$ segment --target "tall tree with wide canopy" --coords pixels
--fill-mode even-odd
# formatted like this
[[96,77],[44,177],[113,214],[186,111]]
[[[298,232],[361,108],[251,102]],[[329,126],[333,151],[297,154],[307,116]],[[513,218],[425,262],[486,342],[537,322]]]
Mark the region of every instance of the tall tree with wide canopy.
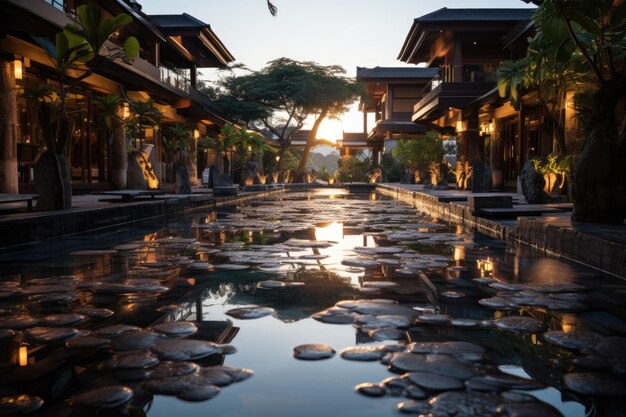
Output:
[[576,165],[574,183],[572,193],[574,205],[572,219],[576,221],[622,223],[626,217],[626,174],[623,166],[626,161],[626,119],[624,113],[624,103],[626,99],[626,3],[622,0],[531,0],[540,6],[534,17],[535,26],[554,44],[559,45],[554,55],[556,60],[563,62],[578,54],[589,70],[594,84],[592,102],[586,118],[586,142]]
[[316,118],[310,133],[300,164],[295,175],[302,178],[310,150],[316,143],[316,136],[320,125],[327,117],[334,117],[346,111],[350,103],[357,99],[361,90],[359,85],[345,75],[345,70],[339,66],[323,66],[313,62],[298,61],[286,58],[280,58],[269,62],[267,66],[261,70],[240,76],[227,77],[221,82],[222,94],[218,101],[228,116],[252,129],[259,131],[268,131],[276,137],[279,144],[279,168],[281,181],[284,173],[284,154],[291,144],[291,139],[294,133],[303,128],[306,118],[315,114]]

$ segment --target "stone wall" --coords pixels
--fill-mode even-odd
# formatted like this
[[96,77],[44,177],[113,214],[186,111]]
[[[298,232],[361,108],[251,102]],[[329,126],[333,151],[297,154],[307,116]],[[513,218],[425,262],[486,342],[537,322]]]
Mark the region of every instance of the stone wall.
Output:
[[393,186],[378,183],[377,192],[412,205],[419,211],[452,224],[460,225],[466,230],[481,233],[496,239],[504,240],[516,244],[525,244],[552,255],[568,259],[619,277],[626,278],[626,245],[608,241],[596,236],[578,231],[570,227],[555,226],[539,219],[530,217],[519,217],[515,226],[508,226],[489,219],[474,216],[468,206],[464,205],[437,201],[437,197],[417,191],[412,191]]
[[494,238],[506,240],[510,234],[515,232],[514,228],[508,227],[492,220],[479,217],[473,215],[470,208],[464,205],[439,202],[437,197],[425,193],[403,189],[396,187],[382,184],[378,184],[377,189],[381,194],[389,196],[397,200],[410,204],[421,212],[425,213],[439,219],[453,224],[460,225],[465,229],[478,232]]
[[109,206],[99,208],[77,209],[44,213],[33,217],[0,219],[0,250],[80,233],[95,231],[142,222],[154,222],[154,224],[164,224],[177,217],[208,210],[224,205],[232,205],[253,199],[260,199],[275,194],[285,192],[281,189],[269,191],[246,193],[236,197],[215,198],[209,195],[196,195],[123,204],[113,204]]

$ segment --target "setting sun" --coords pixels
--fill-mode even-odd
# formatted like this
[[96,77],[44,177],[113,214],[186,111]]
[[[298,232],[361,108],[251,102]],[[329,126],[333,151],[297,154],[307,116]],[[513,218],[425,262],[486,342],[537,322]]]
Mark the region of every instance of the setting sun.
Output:
[[321,123],[317,136],[317,139],[325,139],[331,142],[336,143],[337,140],[341,140],[343,136],[343,124],[341,120],[326,120]]

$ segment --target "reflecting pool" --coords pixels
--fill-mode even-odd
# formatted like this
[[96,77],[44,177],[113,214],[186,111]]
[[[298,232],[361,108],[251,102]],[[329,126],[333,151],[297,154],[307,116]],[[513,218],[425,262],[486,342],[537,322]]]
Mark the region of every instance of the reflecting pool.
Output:
[[622,415],[626,368],[626,282],[576,264],[551,258],[527,248],[518,248],[432,219],[408,205],[373,194],[352,194],[340,189],[321,189],[284,195],[178,219],[175,223],[145,226],[66,238],[0,255],[0,415],[95,415],[204,416],[380,416],[404,413],[439,416],[549,416]]

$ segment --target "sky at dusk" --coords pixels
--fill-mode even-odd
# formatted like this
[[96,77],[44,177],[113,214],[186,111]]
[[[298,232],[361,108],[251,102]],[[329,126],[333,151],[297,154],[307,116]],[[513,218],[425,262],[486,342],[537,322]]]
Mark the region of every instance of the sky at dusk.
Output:
[[[272,0],[279,10],[277,18],[271,16],[264,0],[139,0],[147,14],[179,14],[185,12],[209,24],[237,60],[252,69],[259,69],[272,59],[284,57],[300,60],[311,60],[325,65],[338,64],[344,67],[350,76],[356,75],[356,67],[393,66],[407,66],[396,59],[414,18],[445,7],[452,8],[521,8],[530,6],[521,0],[440,0],[434,1],[412,0]],[[354,109],[339,122],[325,122],[322,126],[323,136],[340,136],[341,131],[362,131],[362,116]],[[214,79],[213,70],[205,69],[201,72]]]

